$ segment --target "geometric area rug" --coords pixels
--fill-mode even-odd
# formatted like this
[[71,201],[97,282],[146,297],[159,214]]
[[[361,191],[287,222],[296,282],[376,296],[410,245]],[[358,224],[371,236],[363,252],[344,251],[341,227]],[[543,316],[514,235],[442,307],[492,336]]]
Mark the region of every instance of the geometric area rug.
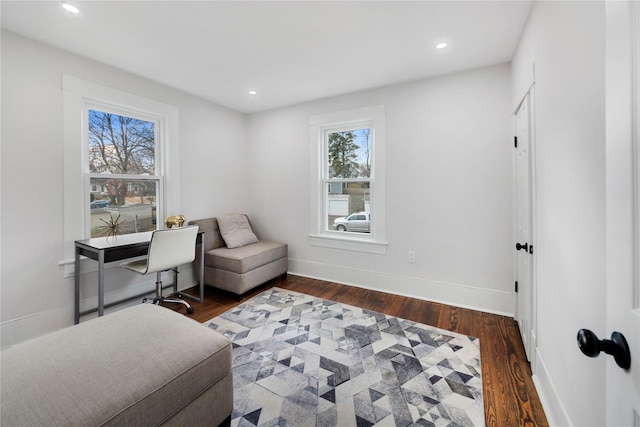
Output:
[[231,416],[231,426],[436,426],[485,426],[480,359],[479,339],[321,298],[273,287],[204,324],[229,338],[233,347],[234,409]]

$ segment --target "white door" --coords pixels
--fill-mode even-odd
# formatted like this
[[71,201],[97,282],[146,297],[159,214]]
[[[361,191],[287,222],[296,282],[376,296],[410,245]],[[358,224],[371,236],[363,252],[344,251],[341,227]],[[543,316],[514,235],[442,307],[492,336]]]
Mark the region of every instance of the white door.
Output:
[[624,370],[617,365],[612,357],[607,356],[607,426],[640,426],[640,286],[638,282],[640,273],[640,211],[638,207],[640,202],[640,142],[640,78],[638,74],[640,65],[640,4],[636,1],[621,1],[606,1],[606,131],[607,257],[607,329],[599,339],[609,339],[612,332],[617,331],[625,336],[630,348],[631,358],[631,369]]
[[516,317],[527,357],[531,362],[532,342],[532,300],[533,296],[532,285],[532,257],[533,251],[531,233],[531,173],[530,102],[530,95],[527,93],[516,113],[516,159],[515,164],[516,172],[516,233],[517,293],[517,302]]

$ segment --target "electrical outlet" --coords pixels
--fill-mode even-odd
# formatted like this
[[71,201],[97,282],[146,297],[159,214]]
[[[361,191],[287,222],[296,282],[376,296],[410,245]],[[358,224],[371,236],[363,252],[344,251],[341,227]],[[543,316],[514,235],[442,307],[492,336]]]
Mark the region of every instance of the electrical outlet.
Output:
[[408,262],[411,263],[415,263],[416,261],[416,255],[415,251],[409,251],[408,254]]

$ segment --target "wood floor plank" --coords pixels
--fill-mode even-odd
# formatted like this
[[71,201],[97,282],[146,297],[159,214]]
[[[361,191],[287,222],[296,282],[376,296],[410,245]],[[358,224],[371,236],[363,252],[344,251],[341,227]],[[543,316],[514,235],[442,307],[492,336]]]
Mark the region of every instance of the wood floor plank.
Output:
[[[467,335],[478,337],[480,342],[486,426],[494,427],[525,426],[549,426],[531,376],[531,372],[520,337],[517,324],[512,318],[437,303],[298,276],[289,275],[285,280],[275,279],[247,293],[245,300],[274,286],[376,311]],[[188,316],[200,322],[204,322],[240,304],[234,295],[206,286],[204,303],[193,303],[195,312]],[[168,305],[172,309],[184,313],[184,306]],[[184,292],[193,294],[197,290],[193,288]]]
[[481,361],[483,381],[483,389],[485,408],[485,420],[488,427],[512,426],[516,425],[513,420],[514,404],[509,400],[513,397],[506,392],[507,387],[505,379],[505,375],[502,369],[504,363],[502,356],[504,352],[501,341],[502,337],[499,332],[500,330],[498,325],[499,319],[495,316],[483,316],[483,330],[480,335]]
[[505,321],[505,339],[510,360],[509,367],[510,375],[514,392],[518,396],[520,414],[519,418],[522,422],[522,425],[533,426],[538,425],[543,421],[540,419],[536,419],[538,413],[543,411],[539,399],[532,399],[528,392],[530,388],[534,387],[530,365],[526,360],[526,354],[523,347],[517,323],[513,320],[509,321]]
[[463,334],[472,336],[479,337],[480,331],[478,319],[482,316],[480,312],[464,308],[456,308],[457,326],[456,332]]

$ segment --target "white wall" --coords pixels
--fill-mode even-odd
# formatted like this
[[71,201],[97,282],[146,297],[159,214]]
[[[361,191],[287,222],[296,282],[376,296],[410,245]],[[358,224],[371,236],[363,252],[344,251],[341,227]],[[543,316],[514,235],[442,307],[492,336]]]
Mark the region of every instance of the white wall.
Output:
[[513,78],[513,106],[523,96],[532,80],[532,70],[535,63],[535,119],[537,175],[537,213],[538,223],[536,247],[537,267],[537,300],[538,338],[536,378],[548,417],[558,425],[599,426],[605,425],[604,401],[604,358],[590,359],[582,356],[576,344],[576,332],[583,327],[605,333],[605,242],[604,11],[604,2],[535,2],[526,28],[512,62]]
[[[249,178],[252,220],[263,236],[289,243],[290,272],[489,311],[514,314],[513,282],[512,155],[510,69],[508,63],[490,67],[308,103],[249,116]],[[309,120],[311,116],[380,104],[386,106],[386,238],[389,243],[385,256],[310,246],[308,236],[310,229],[310,153]],[[407,258],[409,250],[416,251],[416,264],[408,264]]]
[[[181,183],[180,211],[190,220],[225,212],[247,211],[248,207],[246,152],[246,119],[244,115],[125,72],[22,37],[3,30],[1,44],[2,88],[1,227],[2,267],[0,283],[2,347],[66,326],[73,324],[73,277],[65,277],[59,264],[63,259],[63,204],[62,77],[63,73],[178,107],[180,118],[179,134]],[[134,273],[122,271],[116,267],[105,273],[107,292],[115,292],[127,283],[138,279]],[[96,273],[89,273],[82,279],[86,295],[95,295],[97,286]]]
[[[604,425],[604,358],[591,359],[581,356],[574,340],[578,328],[605,331],[604,124],[604,7],[602,2],[535,2],[511,66],[501,65],[338,97],[244,117],[237,113],[133,75],[3,31],[2,36],[1,246],[0,313],[3,346],[72,324],[73,283],[57,264],[62,260],[62,73],[68,74],[180,107],[181,207],[188,219],[247,210],[262,237],[289,242],[292,272],[491,311],[512,313],[514,308],[512,250],[513,245],[511,112],[533,79],[533,63],[536,70],[535,103],[537,173],[537,319],[536,380],[550,420],[560,425]],[[380,104],[387,105],[387,255],[379,256],[310,246],[307,235],[310,227],[309,116]],[[108,290],[129,277],[109,271]],[[416,251],[416,264],[407,264],[408,250]],[[88,274],[84,281],[92,284],[96,275]]]

